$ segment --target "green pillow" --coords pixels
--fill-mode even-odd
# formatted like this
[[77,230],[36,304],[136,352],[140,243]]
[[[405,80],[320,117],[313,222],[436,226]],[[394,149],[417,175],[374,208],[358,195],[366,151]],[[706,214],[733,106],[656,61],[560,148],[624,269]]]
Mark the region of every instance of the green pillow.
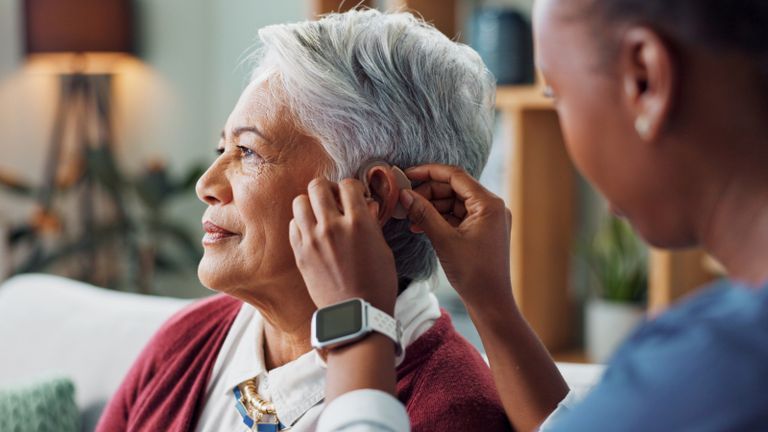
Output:
[[81,432],[80,413],[74,398],[75,390],[73,382],[68,379],[58,378],[21,388],[15,389],[0,390],[0,432]]

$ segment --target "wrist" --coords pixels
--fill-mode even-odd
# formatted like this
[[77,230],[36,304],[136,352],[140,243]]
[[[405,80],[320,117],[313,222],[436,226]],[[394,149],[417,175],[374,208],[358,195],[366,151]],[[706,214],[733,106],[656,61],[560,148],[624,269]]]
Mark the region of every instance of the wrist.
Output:
[[327,379],[327,400],[331,400],[342,393],[362,389],[375,389],[395,394],[395,352],[393,342],[385,336],[377,333],[371,333],[366,337],[352,344],[332,349],[327,352],[326,360],[328,372]]
[[511,317],[516,317],[520,315],[512,290],[510,283],[502,283],[495,288],[484,292],[484,295],[472,299],[462,298],[468,313],[473,321],[487,322],[489,323],[508,322]]
[[376,332],[371,332],[362,338],[345,345],[326,350],[325,356],[327,363],[336,360],[343,359],[353,353],[365,352],[376,356],[385,360],[392,358],[391,362],[386,363],[394,366],[395,351],[396,351],[394,342],[384,335]]
[[490,313],[495,310],[506,312],[510,308],[516,308],[516,304],[513,293],[511,281],[509,279],[491,280],[484,278],[475,278],[472,289],[463,294],[457,286],[457,289],[463,302],[468,310],[472,309],[482,313]]

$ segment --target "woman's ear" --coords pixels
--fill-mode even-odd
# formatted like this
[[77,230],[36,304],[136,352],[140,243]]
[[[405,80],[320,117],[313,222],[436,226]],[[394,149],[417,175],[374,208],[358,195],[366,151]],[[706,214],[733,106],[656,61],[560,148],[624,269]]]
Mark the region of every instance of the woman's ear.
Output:
[[399,205],[399,193],[400,189],[395,173],[389,166],[383,165],[376,165],[368,169],[365,174],[371,197],[379,204],[378,209],[378,219],[381,227],[394,216]]

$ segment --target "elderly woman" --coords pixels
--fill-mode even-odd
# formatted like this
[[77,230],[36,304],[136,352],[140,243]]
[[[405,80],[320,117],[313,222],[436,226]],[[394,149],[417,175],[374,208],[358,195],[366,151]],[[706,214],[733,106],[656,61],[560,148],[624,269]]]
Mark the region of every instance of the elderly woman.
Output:
[[[202,284],[221,293],[191,306],[168,321],[147,345],[107,407],[97,430],[205,431],[272,430],[312,431],[323,408],[325,371],[323,362],[310,345],[310,321],[315,307],[296,264],[288,237],[294,197],[305,194],[312,180],[319,177],[336,181],[353,175],[372,160],[381,160],[404,168],[428,162],[455,164],[478,176],[487,158],[491,137],[494,83],[477,54],[408,14],[385,14],[369,10],[330,15],[319,21],[267,27],[259,32],[263,47],[253,77],[227,121],[217,149],[219,155],[197,184],[197,194],[208,206],[203,216],[205,254],[198,269]],[[510,429],[489,371],[477,351],[459,336],[429,290],[436,263],[434,251],[424,235],[410,231],[410,222],[393,218],[399,191],[393,171],[379,167],[364,173],[376,204],[371,205],[394,257],[399,294],[395,305],[376,304],[383,310],[390,306],[401,325],[405,358],[398,358],[397,395],[408,408],[414,430]]]

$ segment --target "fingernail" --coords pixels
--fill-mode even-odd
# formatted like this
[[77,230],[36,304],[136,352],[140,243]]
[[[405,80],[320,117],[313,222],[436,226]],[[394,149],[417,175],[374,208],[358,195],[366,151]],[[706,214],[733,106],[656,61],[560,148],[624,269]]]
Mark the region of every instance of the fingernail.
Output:
[[411,205],[413,204],[414,198],[411,191],[407,190],[401,190],[401,202],[406,209],[410,209]]

